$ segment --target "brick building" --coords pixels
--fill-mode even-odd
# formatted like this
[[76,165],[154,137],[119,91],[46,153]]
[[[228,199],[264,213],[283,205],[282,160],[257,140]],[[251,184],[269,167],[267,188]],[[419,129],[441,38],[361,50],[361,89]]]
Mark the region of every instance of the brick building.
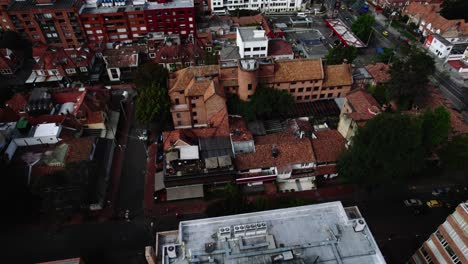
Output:
[[453,213],[447,217],[446,221],[438,227],[436,231],[432,234],[414,254],[408,263],[432,263],[436,264],[445,263],[452,263],[459,264],[468,262],[468,238],[467,234],[468,230],[468,203],[465,202],[458,205]]
[[12,24],[7,10],[11,0],[1,0],[0,3],[0,30],[6,31],[9,30],[14,30],[14,28],[13,24]]
[[127,6],[87,6],[81,12],[80,17],[89,42],[90,43],[99,45],[101,43],[127,42],[137,38],[147,33],[147,26],[144,15],[143,6],[137,6],[129,5]]
[[23,62],[23,54],[19,51],[14,51],[10,49],[6,48],[0,48],[0,75],[11,75],[13,74],[22,66]]
[[85,42],[85,38],[79,17],[79,11],[83,4],[81,0],[63,0],[59,1],[45,0],[40,0],[36,1],[30,0],[24,1],[13,1],[7,10],[13,26],[11,29],[17,31],[21,35],[27,38],[32,42],[41,42],[53,46],[69,48],[74,47],[79,47]]
[[156,2],[147,2],[144,12],[148,28],[148,33],[159,32],[164,32],[164,34],[178,34],[182,37],[185,37],[191,34],[196,37],[196,27],[194,1],[192,0],[159,0]]

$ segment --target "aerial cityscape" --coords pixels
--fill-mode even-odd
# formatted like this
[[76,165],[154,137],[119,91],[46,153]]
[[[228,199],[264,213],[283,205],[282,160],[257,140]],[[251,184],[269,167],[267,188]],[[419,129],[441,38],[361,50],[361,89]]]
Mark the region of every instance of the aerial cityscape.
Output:
[[305,264],[468,264],[468,0],[0,0],[0,173],[4,188],[1,197],[3,220],[0,241],[3,245],[1,263],[62,264],[244,264],[288,263]]

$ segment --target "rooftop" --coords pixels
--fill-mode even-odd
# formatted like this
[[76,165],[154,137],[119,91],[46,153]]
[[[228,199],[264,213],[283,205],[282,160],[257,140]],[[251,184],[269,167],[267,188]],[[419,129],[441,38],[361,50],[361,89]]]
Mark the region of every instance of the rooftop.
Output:
[[34,9],[39,12],[40,14],[41,10],[53,9],[64,9],[71,8],[75,6],[78,7],[78,4],[82,3],[80,2],[82,1],[74,0],[63,0],[55,1],[45,4],[40,4],[35,0],[27,0],[25,1],[10,1],[12,2],[8,9],[8,11],[24,11],[22,12],[29,10]]
[[178,232],[168,232],[158,233],[156,247],[158,258],[162,258],[163,263],[192,263],[196,261],[205,262],[211,259],[218,263],[280,263],[312,263],[319,258],[322,263],[341,263],[354,264],[371,263],[375,264],[386,263],[369,229],[361,215],[357,207],[344,208],[340,202],[326,203],[297,207],[221,217],[180,222]]
[[368,120],[374,117],[378,113],[380,112],[380,106],[376,100],[366,91],[362,89],[357,89],[350,92],[346,95],[346,98],[350,107],[352,108],[352,113],[349,114],[352,119],[357,121]]
[[246,42],[251,41],[268,41],[268,40],[265,34],[265,30],[264,30],[260,27],[241,27],[237,29],[239,30],[238,31],[242,41]]
[[325,79],[323,85],[325,87],[343,86],[352,85],[353,81],[352,77],[351,68],[349,64],[340,64],[336,65],[327,65],[325,68]]
[[323,79],[324,75],[324,72],[321,59],[298,59],[294,60],[280,60],[275,63],[275,73],[274,82],[284,82],[299,81],[316,80]]
[[365,68],[367,71],[373,78],[377,83],[381,83],[389,81],[391,77],[389,72],[390,66],[387,64],[380,62],[378,62],[378,63],[365,66]]
[[192,0],[176,0],[170,1],[170,0],[165,3],[150,2],[146,2],[145,7],[146,10],[162,9],[181,8],[189,8],[194,7],[194,1]]
[[252,134],[247,127],[246,121],[242,118],[241,117],[237,117],[229,116],[229,125],[231,136],[232,141],[242,141],[253,140],[253,136]]
[[346,141],[340,133],[336,130],[322,130],[318,131],[315,131],[314,134],[316,138],[311,139],[314,152],[318,163],[330,162],[334,162],[338,161],[339,157],[345,150],[345,145]]
[[341,19],[326,19],[325,21],[326,23],[338,37],[343,43],[346,46],[353,46],[357,48],[361,48],[366,47],[366,44],[361,41]]
[[268,56],[273,56],[288,55],[293,54],[293,52],[292,45],[283,40],[279,39],[275,39],[277,40],[269,40],[268,45]]

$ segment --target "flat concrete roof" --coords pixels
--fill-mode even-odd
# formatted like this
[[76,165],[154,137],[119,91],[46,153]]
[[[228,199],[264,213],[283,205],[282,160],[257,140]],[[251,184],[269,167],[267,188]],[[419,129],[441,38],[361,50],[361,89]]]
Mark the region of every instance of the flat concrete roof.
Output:
[[249,41],[266,41],[268,40],[265,34],[265,33],[260,37],[254,37],[254,31],[260,31],[260,30],[265,32],[263,28],[257,29],[259,27],[240,27],[238,28],[242,41],[246,42]]
[[[371,263],[375,264],[386,263],[371,233],[357,207],[343,208],[341,202],[331,202],[319,204],[221,217],[180,222],[177,236],[164,237],[164,233],[158,233],[157,247],[158,257],[163,259],[162,263],[192,263],[198,261],[204,263],[211,259],[218,263],[273,263],[274,259],[288,260],[288,263],[312,263],[318,258],[318,263],[337,263],[356,264]],[[172,246],[175,254],[169,259],[167,249]]]

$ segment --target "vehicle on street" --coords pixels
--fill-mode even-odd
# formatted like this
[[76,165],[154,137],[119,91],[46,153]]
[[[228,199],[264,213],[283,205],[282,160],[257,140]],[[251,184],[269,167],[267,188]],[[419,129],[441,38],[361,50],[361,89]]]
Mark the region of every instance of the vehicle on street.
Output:
[[383,31],[382,34],[384,37],[388,37],[389,34],[388,31]]
[[148,138],[148,130],[145,129],[141,132],[143,133],[139,136],[138,137],[139,140],[146,141]]
[[430,208],[442,207],[442,203],[438,200],[430,200],[426,202],[426,205]]
[[409,207],[420,206],[422,205],[422,201],[418,199],[409,199],[404,201],[405,206]]
[[450,190],[450,188],[448,187],[444,188],[437,188],[433,189],[432,194],[432,195],[437,196],[441,195],[442,194],[448,193]]

